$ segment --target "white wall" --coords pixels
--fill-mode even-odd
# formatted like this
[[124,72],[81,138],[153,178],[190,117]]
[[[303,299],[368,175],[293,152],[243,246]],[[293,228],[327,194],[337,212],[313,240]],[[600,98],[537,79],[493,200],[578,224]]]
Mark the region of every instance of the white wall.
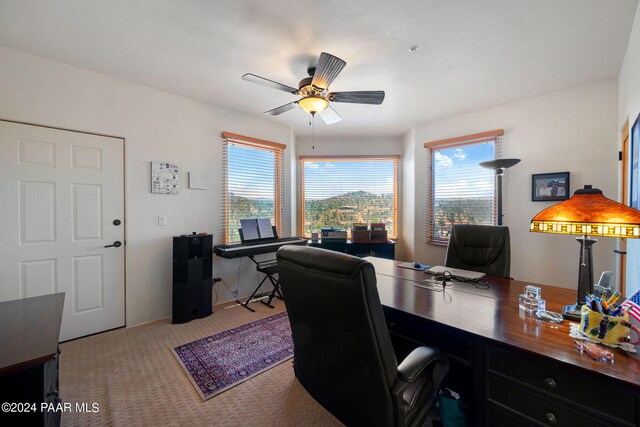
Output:
[[298,136],[296,140],[296,151],[298,156],[303,155],[399,155],[402,151],[402,142],[401,138],[386,137],[382,138],[333,137],[318,137],[317,134],[323,130],[316,127],[315,148],[311,137],[304,136]]
[[418,151],[415,141],[415,128],[412,128],[404,137],[402,141],[402,171],[401,175],[402,185],[402,198],[403,202],[400,211],[401,222],[403,224],[401,237],[397,245],[396,252],[396,259],[401,260],[413,260],[414,249],[416,244],[416,201],[415,203],[416,195],[416,158]]
[[[222,188],[221,183],[222,154],[221,131],[227,131],[292,145],[290,128],[269,120],[249,116],[189,99],[5,48],[0,48],[0,118],[121,137],[125,137],[127,248],[126,320],[129,326],[171,316],[172,236],[194,231],[215,233],[215,241],[220,242]],[[179,196],[150,194],[150,160],[170,161],[181,167],[181,187]],[[232,290],[236,288],[240,261],[240,295],[248,295],[257,283],[257,273],[247,258],[240,260],[215,260],[214,274],[225,279]],[[208,190],[190,190],[186,188],[188,170],[208,171]],[[285,162],[285,201],[290,199],[291,151],[288,147]],[[220,300],[231,298],[223,284],[216,284]],[[157,227],[157,215],[167,215],[167,227]],[[290,221],[290,212],[285,210],[286,221]]]
[[[627,120],[629,121],[629,127],[632,127],[640,112],[640,8],[637,8],[626,55],[619,76],[619,85],[618,128],[621,130]],[[640,288],[640,239],[628,239],[627,244],[627,295],[629,295],[635,290]]]
[[[529,232],[529,221],[539,211],[553,204],[552,202],[531,202],[531,173],[571,171],[571,192],[589,183],[601,189],[606,197],[615,198],[617,193],[617,78],[601,81],[507,104],[502,106],[431,122],[415,128],[414,146],[405,143],[404,157],[415,155],[415,198],[414,221],[406,220],[405,224],[414,223],[415,244],[412,255],[407,258],[439,265],[444,261],[445,248],[425,244],[425,190],[423,142],[487,131],[501,128],[505,130],[503,158],[520,158],[523,162],[506,171],[504,197],[505,201],[504,224],[510,227],[512,250],[511,276],[517,279],[572,288],[577,288],[579,246],[574,237]],[[602,238],[594,247],[595,279],[599,279],[599,271],[615,269],[615,258],[612,252],[616,239]],[[405,234],[412,231],[405,229]]]
[[291,235],[295,235],[297,228],[297,196],[296,198],[297,190],[297,144],[296,137],[292,128],[290,131],[290,135],[289,158],[289,173],[290,196],[288,200],[289,204],[290,225]]

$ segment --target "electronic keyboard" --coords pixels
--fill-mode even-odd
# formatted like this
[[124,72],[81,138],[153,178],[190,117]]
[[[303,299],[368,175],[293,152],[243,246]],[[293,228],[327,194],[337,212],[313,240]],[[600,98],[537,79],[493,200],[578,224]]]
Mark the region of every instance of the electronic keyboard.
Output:
[[236,244],[220,245],[215,245],[213,249],[215,254],[218,256],[229,259],[262,254],[267,253],[276,252],[281,246],[293,244],[298,245],[306,245],[307,239],[299,237],[284,237],[286,238],[268,239],[260,239],[253,242],[245,242]]

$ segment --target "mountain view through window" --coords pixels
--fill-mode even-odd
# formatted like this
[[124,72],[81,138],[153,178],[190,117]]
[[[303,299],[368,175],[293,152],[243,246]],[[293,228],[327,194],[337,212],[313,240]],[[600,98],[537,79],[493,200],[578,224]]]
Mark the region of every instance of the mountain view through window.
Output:
[[432,202],[431,223],[433,240],[448,240],[452,225],[457,223],[484,224],[489,225],[494,224],[495,214],[494,171],[479,166],[480,162],[495,159],[495,150],[494,141],[431,150],[432,183]]
[[229,144],[227,156],[228,189],[227,202],[227,242],[235,242],[240,240],[238,230],[241,219],[260,218],[270,218],[273,225],[276,225],[276,167],[277,155],[275,151],[236,144]]
[[395,237],[397,220],[397,158],[334,158],[312,159],[302,159],[302,197],[301,206],[302,210],[301,235],[310,236],[312,232],[325,228],[341,228],[350,231],[354,222],[368,223],[385,223],[389,237]]

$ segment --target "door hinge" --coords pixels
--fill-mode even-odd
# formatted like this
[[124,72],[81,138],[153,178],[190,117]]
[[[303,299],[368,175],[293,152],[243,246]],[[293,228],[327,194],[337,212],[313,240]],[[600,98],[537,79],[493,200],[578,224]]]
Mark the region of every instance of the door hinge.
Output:
[[618,155],[619,153],[618,160],[621,161],[622,161],[622,153],[623,155],[622,151],[619,151]]

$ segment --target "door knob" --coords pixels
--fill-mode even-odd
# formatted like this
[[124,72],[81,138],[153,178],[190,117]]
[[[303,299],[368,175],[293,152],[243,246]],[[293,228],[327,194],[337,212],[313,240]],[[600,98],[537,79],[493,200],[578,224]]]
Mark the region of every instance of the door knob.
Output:
[[121,246],[123,244],[119,241],[115,241],[113,244],[104,246],[106,248],[115,247],[117,248]]
[[116,218],[113,222],[113,225],[118,226],[121,224],[121,220],[117,219]]

